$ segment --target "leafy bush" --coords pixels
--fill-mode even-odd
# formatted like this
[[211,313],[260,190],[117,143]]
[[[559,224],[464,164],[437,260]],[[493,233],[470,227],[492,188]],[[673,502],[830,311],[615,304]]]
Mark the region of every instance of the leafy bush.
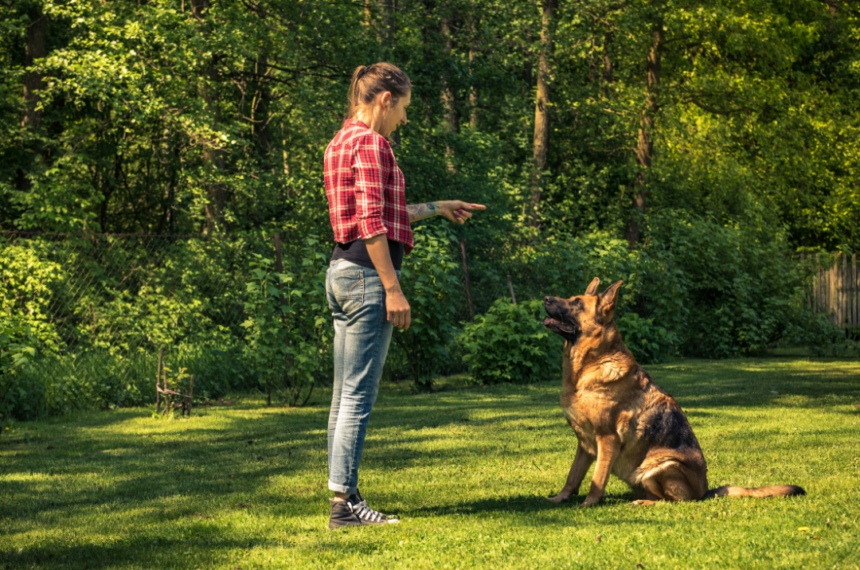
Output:
[[470,263],[470,278],[474,274],[472,290],[480,309],[482,291],[506,290],[507,274],[511,274],[518,301],[539,300],[548,295],[566,298],[584,293],[586,286],[595,277],[600,277],[603,288],[620,278],[623,282],[616,312],[619,329],[640,362],[654,362],[664,360],[678,351],[680,333],[685,327],[688,309],[684,304],[686,285],[671,253],[646,249],[631,251],[625,241],[602,232],[596,232],[577,237],[566,235],[549,236],[541,242],[495,252],[492,258],[477,259]]
[[681,330],[681,351],[687,355],[714,358],[722,358],[759,352],[783,337],[798,317],[802,306],[805,277],[803,270],[787,253],[788,245],[784,233],[750,223],[726,225],[685,212],[666,211],[652,219],[650,226],[651,240],[647,255],[669,255],[674,259],[673,266],[682,269],[681,278],[685,291],[682,299],[689,313],[685,329]]
[[615,320],[624,342],[639,363],[649,363],[660,362],[675,351],[679,341],[676,333],[662,326],[655,325],[653,318],[644,319],[634,312],[629,312]]
[[850,337],[847,333],[836,326],[823,314],[814,312],[807,307],[803,307],[785,336],[786,344],[807,347],[816,356],[841,357],[860,357],[860,343]]
[[256,362],[267,391],[269,405],[273,391],[281,394],[289,405],[303,405],[309,399],[315,383],[321,376],[330,357],[332,334],[330,319],[326,317],[325,286],[325,270],[328,257],[321,252],[319,241],[314,237],[307,237],[299,256],[286,256],[287,266],[282,273],[275,272],[275,261],[256,254],[251,264],[251,278],[247,286],[246,310],[249,316],[243,325],[248,331],[248,351]]
[[51,289],[54,284],[62,281],[61,266],[56,262],[48,260],[39,252],[25,245],[0,241],[0,321],[0,326],[15,331],[26,330],[27,337],[34,343],[55,351],[62,343],[56,329],[48,317],[48,308],[51,303]]
[[34,346],[35,342],[29,330],[23,326],[14,328],[0,327],[0,432],[9,425],[13,417],[28,419],[38,415],[43,399],[43,390],[41,386],[28,381],[27,373],[31,367],[31,363],[37,352]]
[[562,340],[554,333],[547,330],[543,324],[544,312],[542,302],[535,300],[513,305],[509,299],[497,299],[486,314],[476,317],[476,322],[464,326],[459,339],[465,353],[464,360],[468,366],[472,380],[486,385],[504,382],[525,383],[543,380],[560,374]]
[[415,247],[411,254],[405,257],[401,273],[401,285],[411,309],[412,321],[408,331],[395,330],[393,341],[404,351],[415,385],[420,389],[429,389],[445,362],[450,359],[447,347],[448,342],[456,333],[453,299],[461,289],[461,284],[455,276],[456,263],[450,249],[451,237],[445,226],[419,226],[414,229]]

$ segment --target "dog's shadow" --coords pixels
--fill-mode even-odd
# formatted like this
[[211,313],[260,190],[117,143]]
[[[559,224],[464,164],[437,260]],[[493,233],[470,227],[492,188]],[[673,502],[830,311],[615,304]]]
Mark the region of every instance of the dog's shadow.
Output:
[[[454,498],[448,503],[435,506],[429,506],[408,510],[409,516],[417,518],[456,515],[474,515],[489,514],[497,512],[514,512],[525,514],[552,511],[563,509],[577,509],[584,502],[586,495],[582,494],[572,497],[563,503],[556,503],[549,500],[547,496],[524,494],[505,497],[472,500],[458,498]],[[637,498],[631,493],[605,495],[601,501],[589,509],[599,509],[621,505],[628,505]]]

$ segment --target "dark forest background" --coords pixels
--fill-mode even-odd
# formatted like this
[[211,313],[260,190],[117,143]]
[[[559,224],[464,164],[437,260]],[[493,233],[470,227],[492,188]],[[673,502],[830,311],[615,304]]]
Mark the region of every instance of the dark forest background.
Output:
[[601,229],[636,246],[648,238],[648,220],[665,209],[685,211],[723,225],[751,225],[785,237],[790,250],[856,251],[860,245],[860,6],[843,0],[512,0],[338,0],[322,1],[266,0],[48,1],[0,0],[0,229],[82,232],[208,234],[274,228],[329,233],[321,170],[323,149],[341,123],[353,68],[385,59],[408,72],[415,86],[409,124],[394,136],[395,152],[405,174],[410,203],[455,197],[490,204],[491,211],[465,232],[527,240],[559,231],[573,236]]

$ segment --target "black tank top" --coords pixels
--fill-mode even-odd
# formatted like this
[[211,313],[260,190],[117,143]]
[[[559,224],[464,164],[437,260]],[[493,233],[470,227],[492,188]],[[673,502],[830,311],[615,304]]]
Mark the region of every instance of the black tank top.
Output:
[[[375,269],[365,243],[362,239],[358,239],[351,242],[343,244],[336,242],[335,248],[331,258],[332,261],[339,259],[344,259],[355,264],[365,267]],[[388,246],[393,266],[395,270],[400,270],[404,254],[404,244],[393,240],[388,239]]]

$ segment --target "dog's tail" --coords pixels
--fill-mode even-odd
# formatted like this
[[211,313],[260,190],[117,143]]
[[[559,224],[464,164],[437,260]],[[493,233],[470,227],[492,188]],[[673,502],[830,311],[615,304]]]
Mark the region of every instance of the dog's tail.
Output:
[[755,488],[747,488],[736,486],[726,485],[708,491],[703,498],[724,497],[744,497],[763,498],[793,496],[806,495],[805,490],[799,486],[791,485],[777,485]]

